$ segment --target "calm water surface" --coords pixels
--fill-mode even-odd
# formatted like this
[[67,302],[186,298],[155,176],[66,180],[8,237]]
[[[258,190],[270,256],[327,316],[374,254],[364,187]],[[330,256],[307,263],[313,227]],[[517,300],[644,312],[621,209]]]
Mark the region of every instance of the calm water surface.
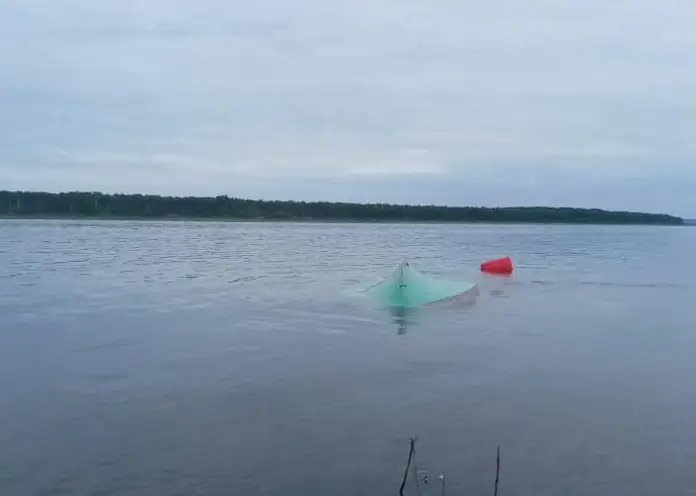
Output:
[[[496,446],[502,445],[501,495],[696,495],[696,228],[640,227],[369,225],[140,222],[0,221],[0,495],[397,495],[411,435],[418,435],[417,466],[435,477],[444,471],[449,495],[492,494]],[[478,282],[481,293],[475,305],[432,308],[412,315],[404,322],[364,300],[360,292],[404,260],[410,260],[418,269],[437,276]],[[483,259],[510,254],[518,265],[511,278],[483,276],[477,269]]]

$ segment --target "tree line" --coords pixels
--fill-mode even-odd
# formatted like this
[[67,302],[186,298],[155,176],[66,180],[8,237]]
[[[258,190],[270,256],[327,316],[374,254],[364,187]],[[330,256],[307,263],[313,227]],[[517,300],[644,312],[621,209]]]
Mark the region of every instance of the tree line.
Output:
[[431,205],[364,204],[331,202],[277,201],[251,200],[225,196],[207,197],[180,197],[134,194],[107,194],[96,192],[65,192],[59,193],[16,191],[0,191],[0,216],[131,218],[178,218],[264,220],[380,221],[445,222],[530,223],[639,224],[681,225],[685,221],[679,217],[660,214],[562,207],[502,207],[498,208],[478,207],[455,207]]

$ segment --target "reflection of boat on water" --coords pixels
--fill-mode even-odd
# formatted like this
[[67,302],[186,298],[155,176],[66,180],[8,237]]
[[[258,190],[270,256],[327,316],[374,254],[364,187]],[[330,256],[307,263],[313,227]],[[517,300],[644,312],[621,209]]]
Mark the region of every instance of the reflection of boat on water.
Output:
[[398,329],[397,334],[401,335],[406,334],[410,322],[411,310],[407,308],[403,307],[390,307],[390,312]]
[[395,317],[405,317],[405,310],[439,302],[456,300],[466,302],[474,302],[478,294],[477,284],[439,279],[429,276],[415,269],[409,263],[404,262],[393,272],[391,277],[368,289],[366,293],[380,305],[398,312]]

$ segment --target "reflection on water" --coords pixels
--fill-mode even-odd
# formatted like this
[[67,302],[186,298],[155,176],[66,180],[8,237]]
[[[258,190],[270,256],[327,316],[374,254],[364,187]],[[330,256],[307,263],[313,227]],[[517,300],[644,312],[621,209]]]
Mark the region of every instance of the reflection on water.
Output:
[[402,335],[406,334],[409,324],[414,313],[415,309],[411,308],[401,307],[390,307],[389,310],[392,316],[397,327],[397,334]]
[[[393,322],[397,328],[397,335],[403,335],[407,333],[410,328],[416,328],[419,323],[418,316],[425,312],[432,318],[436,318],[438,312],[463,312],[469,307],[475,305],[480,294],[480,290],[478,286],[474,286],[470,291],[449,299],[418,307],[390,306],[386,308],[391,316]],[[497,288],[491,288],[490,295],[499,295]]]

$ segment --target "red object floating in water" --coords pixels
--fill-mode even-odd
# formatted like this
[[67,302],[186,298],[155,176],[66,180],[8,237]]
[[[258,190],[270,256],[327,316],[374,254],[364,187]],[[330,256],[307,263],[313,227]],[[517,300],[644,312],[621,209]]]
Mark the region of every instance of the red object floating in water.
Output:
[[484,272],[496,274],[511,274],[513,271],[513,267],[512,260],[508,257],[499,258],[487,261],[481,264],[481,271]]

